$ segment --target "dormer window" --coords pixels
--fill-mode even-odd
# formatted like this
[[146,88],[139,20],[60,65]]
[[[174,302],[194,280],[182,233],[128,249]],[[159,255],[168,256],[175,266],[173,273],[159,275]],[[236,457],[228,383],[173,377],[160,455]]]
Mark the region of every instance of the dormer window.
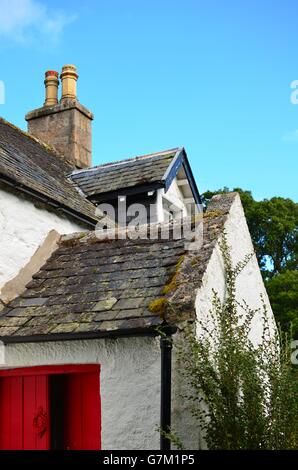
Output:
[[175,205],[165,198],[163,196],[162,200],[163,214],[164,218],[164,222],[170,222],[174,220],[180,220],[183,216],[183,210]]

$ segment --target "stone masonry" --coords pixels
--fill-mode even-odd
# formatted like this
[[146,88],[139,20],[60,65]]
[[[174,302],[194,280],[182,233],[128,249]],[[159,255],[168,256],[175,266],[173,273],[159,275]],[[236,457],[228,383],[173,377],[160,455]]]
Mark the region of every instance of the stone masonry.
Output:
[[76,168],[85,168],[91,166],[92,151],[91,130],[91,123],[93,119],[93,114],[75,99],[66,99],[51,107],[47,106],[34,110],[28,113],[25,118],[28,123],[28,132],[44,142],[55,148],[59,154]]

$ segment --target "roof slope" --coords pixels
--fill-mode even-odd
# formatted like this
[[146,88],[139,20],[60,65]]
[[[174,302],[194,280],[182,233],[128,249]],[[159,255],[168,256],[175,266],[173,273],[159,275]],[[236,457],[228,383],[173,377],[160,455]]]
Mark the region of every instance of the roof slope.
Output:
[[87,237],[62,240],[58,249],[46,264],[34,277],[26,292],[19,298],[12,302],[6,311],[5,318],[0,319],[0,334],[27,335],[94,331],[101,330],[152,326],[160,323],[159,317],[152,314],[148,309],[150,302],[158,296],[171,275],[180,257],[185,251],[183,240],[158,242],[143,240],[132,241],[128,240],[97,241],[94,232]]
[[123,189],[131,188],[152,183],[161,182],[169,166],[180,149],[172,149],[163,152],[136,157],[129,159],[105,164],[88,169],[79,170],[72,173],[71,178],[80,188],[85,194],[89,197]]
[[51,149],[47,146],[1,118],[0,119],[0,180],[7,182],[13,185],[16,183],[20,189],[41,197],[44,201],[54,207],[59,205],[74,216],[83,218],[87,221],[96,223],[95,210],[94,206],[80,194],[73,183],[66,178],[72,167],[65,162]]
[[235,197],[235,193],[218,196],[209,205],[210,209],[205,216],[203,245],[198,252],[186,251],[184,239],[150,240],[146,239],[130,240],[116,240],[98,239],[94,232],[62,237],[59,246],[39,272],[34,275],[25,292],[2,310],[0,318],[0,337],[4,342],[31,341],[57,339],[63,335],[71,338],[78,337],[102,336],[112,334],[128,334],[153,329],[160,324],[174,324],[186,318],[193,318],[195,297],[215,245],[222,231],[225,220]]

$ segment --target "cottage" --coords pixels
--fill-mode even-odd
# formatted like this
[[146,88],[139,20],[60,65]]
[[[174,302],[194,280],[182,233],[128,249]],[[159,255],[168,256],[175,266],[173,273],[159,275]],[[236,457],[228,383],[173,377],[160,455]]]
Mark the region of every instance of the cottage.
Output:
[[[172,423],[182,439],[186,439],[190,448],[203,447],[204,442],[181,395],[184,386],[170,338],[174,344],[180,340],[184,326],[207,315],[211,307],[211,293],[214,288],[223,299],[225,291],[224,270],[219,244],[224,230],[231,249],[232,260],[236,263],[253,249],[239,196],[235,193],[214,197],[204,218],[200,211],[200,197],[185,150],[180,148],[93,167],[91,160],[91,123],[94,116],[78,102],[76,95],[77,73],[75,67],[67,65],[61,71],[62,97],[58,103],[58,73],[53,71],[46,72],[46,100],[44,106],[27,114],[28,134],[0,119],[0,213],[1,221],[0,276],[0,337],[4,354],[0,370],[0,449],[158,449],[160,444],[159,427]],[[269,303],[255,256],[254,256],[237,281],[238,293],[254,308],[260,307],[260,293]],[[200,221],[202,238],[198,250],[190,250],[184,231],[179,238],[174,233],[175,225],[185,218]],[[129,237],[129,226],[140,205],[147,209],[144,224],[138,224],[139,236]],[[108,220],[114,216],[119,228],[116,236],[112,237],[101,226],[103,212],[108,212]],[[261,326],[256,320],[251,333],[256,342],[261,341]],[[155,237],[148,236],[148,227],[155,227]],[[162,436],[161,445],[165,450],[170,443]],[[166,225],[168,229],[166,237],[160,235]]]

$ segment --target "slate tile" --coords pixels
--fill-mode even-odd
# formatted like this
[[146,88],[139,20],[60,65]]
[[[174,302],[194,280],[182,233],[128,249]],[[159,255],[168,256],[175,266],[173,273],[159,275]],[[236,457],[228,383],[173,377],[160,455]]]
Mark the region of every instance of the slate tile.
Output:
[[30,318],[29,316],[25,317],[24,316],[20,317],[17,316],[13,317],[0,318],[0,327],[6,327],[20,326],[25,324]]
[[119,300],[113,297],[105,300],[102,300],[98,302],[93,306],[92,311],[99,311],[110,310],[118,301]]
[[9,336],[13,335],[18,329],[20,327],[16,326],[14,327],[0,327],[0,337]]
[[142,317],[144,314],[145,310],[140,308],[136,308],[134,309],[129,309],[117,311],[114,311],[114,314],[116,314],[115,319],[119,320],[120,319],[125,319],[137,317]]
[[6,317],[13,317],[22,316],[26,316],[28,315],[27,310],[28,309],[20,307],[18,308],[9,309],[9,310],[6,315]]
[[120,299],[117,303],[113,308],[119,310],[126,310],[133,309],[137,308],[141,306],[144,300],[144,298],[140,297],[142,298],[130,298]]
[[109,310],[107,311],[100,311],[95,313],[92,321],[97,322],[101,322],[105,320],[114,320],[118,315],[118,311],[114,310]]
[[111,320],[112,321],[104,321],[99,324],[99,327],[100,331],[109,331],[118,330],[119,328],[119,322]]
[[47,324],[41,324],[43,325],[29,326],[25,326],[17,329],[13,334],[13,336],[25,336],[44,335],[49,334],[53,328],[53,325]]
[[50,316],[42,316],[40,317],[28,317],[29,322],[25,325],[28,327],[34,326],[45,325],[45,324],[50,322],[51,318]]
[[92,332],[99,331],[100,327],[100,322],[96,323],[80,323],[78,327],[75,332],[77,333]]
[[51,331],[52,334],[59,333],[69,333],[73,332],[79,327],[79,323],[78,323],[72,322],[74,323],[68,323],[60,324],[54,327]]
[[47,302],[48,298],[32,298],[28,299],[22,299],[21,301],[21,305],[25,307],[36,306],[41,306],[45,304]]

